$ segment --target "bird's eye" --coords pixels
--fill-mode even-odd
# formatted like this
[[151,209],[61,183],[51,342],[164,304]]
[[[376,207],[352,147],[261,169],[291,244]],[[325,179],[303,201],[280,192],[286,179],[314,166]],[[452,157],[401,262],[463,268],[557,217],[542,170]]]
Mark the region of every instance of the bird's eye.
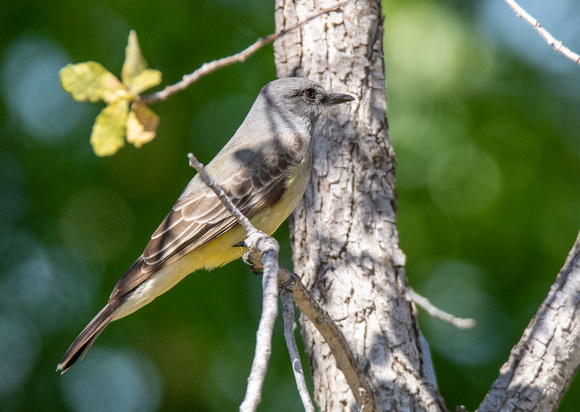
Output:
[[309,88],[304,91],[304,95],[307,99],[311,100],[315,98],[316,94],[316,92],[314,89],[310,88]]

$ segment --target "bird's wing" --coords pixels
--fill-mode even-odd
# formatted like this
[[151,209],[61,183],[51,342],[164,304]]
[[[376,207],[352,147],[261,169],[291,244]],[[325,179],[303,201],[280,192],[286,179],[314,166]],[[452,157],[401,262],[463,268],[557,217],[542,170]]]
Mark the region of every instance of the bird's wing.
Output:
[[[195,176],[180,197],[170,212],[152,236],[143,254],[125,273],[116,286],[110,298],[122,297],[147,280],[163,266],[175,262],[187,254],[224,234],[237,224],[236,220],[225,208],[215,194],[199,177]],[[249,219],[264,207],[274,205],[282,196],[286,190],[291,167],[301,162],[304,155],[301,142],[297,136],[289,138],[287,132],[283,139],[273,139],[275,143],[250,149],[241,147],[225,159],[218,159],[219,155],[206,168],[211,177],[212,171],[224,166],[222,162],[235,162],[238,166],[230,167],[235,173],[217,181],[233,204]]]

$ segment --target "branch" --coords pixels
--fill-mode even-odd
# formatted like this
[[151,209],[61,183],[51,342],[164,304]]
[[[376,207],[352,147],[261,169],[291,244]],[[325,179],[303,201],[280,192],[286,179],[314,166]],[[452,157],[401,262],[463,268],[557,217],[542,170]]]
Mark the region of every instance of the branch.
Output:
[[277,282],[279,245],[273,238],[256,229],[246,217],[232,204],[223,191],[206,172],[203,166],[191,152],[188,156],[190,166],[196,169],[201,178],[214,192],[226,208],[236,219],[246,232],[245,244],[249,249],[260,253],[264,268],[262,281],[263,287],[263,297],[262,312],[257,333],[255,354],[252,365],[245,397],[240,407],[240,411],[255,411],[261,400],[261,393],[267,370],[268,363],[271,352],[271,344],[274,325],[278,312],[277,302],[278,290]]
[[408,292],[409,296],[414,303],[424,309],[429,315],[453,326],[460,329],[465,329],[474,327],[476,323],[475,319],[469,318],[459,318],[442,310],[434,305],[426,298],[409,287]]
[[353,393],[360,410],[365,412],[380,411],[375,401],[371,385],[355,358],[342,332],[326,311],[313,299],[306,288],[302,283],[299,277],[285,268],[280,266],[280,271],[278,275],[279,281],[288,284],[287,288],[291,288],[293,297],[297,306],[304,315],[312,322],[324,339],[330,348],[335,358],[339,369],[343,372],[346,381]]
[[232,64],[245,61],[250,56],[266,45],[271,43],[290,32],[310,21],[322,15],[338,9],[347,3],[352,0],[345,0],[333,6],[323,9],[304,20],[299,21],[295,24],[276,33],[260,38],[254,43],[239,53],[223,58],[209,62],[203,63],[201,67],[189,74],[184,75],[180,81],[172,85],[166,86],[163,90],[141,98],[141,102],[148,104],[166,100],[169,96],[185,89],[203,77],[222,68]]
[[[437,307],[426,298],[415,291],[408,286],[407,293],[414,304],[422,308],[431,316],[460,329],[465,329],[474,327],[476,323],[475,319],[469,318],[460,318],[446,312]],[[431,384],[436,388],[438,387],[434,366],[432,360],[430,348],[428,342],[419,330],[419,342],[421,349],[423,361],[427,375]],[[414,316],[417,317],[417,309],[413,308]]]
[[556,410],[559,403],[580,365],[580,292],[580,232],[575,243],[547,297],[526,329],[518,344],[512,349],[509,359],[500,370],[500,376],[493,384],[491,389],[478,409],[479,412],[506,410],[531,411],[545,411]]
[[261,400],[261,393],[266,374],[271,351],[271,344],[273,331],[275,322],[278,312],[277,300],[278,294],[278,289],[277,274],[279,269],[278,258],[279,247],[276,241],[272,238],[268,236],[268,240],[271,246],[266,252],[262,252],[262,256],[264,264],[264,271],[262,280],[263,286],[263,297],[262,312],[257,333],[255,354],[252,365],[245,397],[239,408],[240,412],[246,412],[255,411]]
[[563,45],[563,43],[554,38],[547,30],[542,27],[538,20],[535,19],[513,0],[505,0],[505,1],[515,13],[517,17],[519,17],[523,19],[532,26],[535,31],[557,52],[563,54],[567,58],[577,64],[580,64],[580,56]]
[[305,412],[315,412],[315,410],[309,395],[297,346],[294,334],[295,327],[294,306],[291,292],[283,287],[280,293],[282,302],[284,326],[284,333],[297,386],[304,408]]
[[[245,398],[240,407],[240,411],[255,411],[261,399],[261,391],[265,377],[270,354],[272,333],[277,312],[278,283],[285,284],[287,288],[292,290],[292,295],[298,307],[314,324],[329,345],[341,370],[355,397],[360,408],[366,412],[378,411],[371,386],[356,360],[343,334],[328,314],[309,294],[299,277],[278,264],[278,256],[279,246],[275,240],[254,228],[250,221],[234,206],[223,191],[206,172],[203,166],[192,153],[188,154],[190,166],[196,169],[201,178],[214,192],[223,204],[244,228],[247,234],[245,242],[249,250],[247,254],[258,269],[263,268],[263,308],[257,335],[256,351],[250,374]],[[308,401],[305,400],[299,376],[297,379],[297,385],[306,408],[310,401],[307,390],[305,390]],[[291,360],[296,357],[290,352]],[[293,369],[296,364],[293,360]]]

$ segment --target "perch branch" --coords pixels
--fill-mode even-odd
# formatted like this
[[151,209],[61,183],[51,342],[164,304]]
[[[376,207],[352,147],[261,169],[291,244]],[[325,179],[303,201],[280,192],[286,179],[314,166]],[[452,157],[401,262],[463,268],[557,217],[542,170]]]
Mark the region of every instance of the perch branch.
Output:
[[266,240],[270,245],[267,250],[262,253],[264,264],[264,271],[262,280],[263,286],[263,295],[262,312],[257,333],[255,354],[252,365],[245,397],[239,408],[240,412],[246,412],[255,411],[261,400],[261,394],[271,352],[271,347],[272,337],[275,321],[278,314],[277,297],[278,299],[278,288],[277,275],[279,266],[278,261],[278,255],[279,247],[276,241],[268,235]]
[[253,360],[245,397],[240,407],[240,411],[248,412],[255,411],[261,400],[261,394],[271,352],[271,344],[274,325],[278,312],[277,302],[278,292],[277,282],[279,245],[273,238],[254,228],[250,221],[234,206],[223,191],[206,172],[203,166],[191,152],[188,156],[190,166],[196,169],[201,178],[214,192],[222,203],[244,228],[246,232],[246,238],[245,243],[248,248],[259,252],[263,263],[264,271],[262,280],[263,288],[263,295],[262,312],[257,333],[255,355]]

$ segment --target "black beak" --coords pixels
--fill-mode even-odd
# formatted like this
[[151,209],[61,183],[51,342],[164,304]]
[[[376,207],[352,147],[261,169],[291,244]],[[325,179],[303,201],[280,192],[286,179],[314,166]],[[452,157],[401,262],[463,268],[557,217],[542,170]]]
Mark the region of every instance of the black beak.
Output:
[[323,102],[324,106],[331,106],[340,104],[356,100],[353,96],[347,94],[333,93],[332,93],[327,95]]

